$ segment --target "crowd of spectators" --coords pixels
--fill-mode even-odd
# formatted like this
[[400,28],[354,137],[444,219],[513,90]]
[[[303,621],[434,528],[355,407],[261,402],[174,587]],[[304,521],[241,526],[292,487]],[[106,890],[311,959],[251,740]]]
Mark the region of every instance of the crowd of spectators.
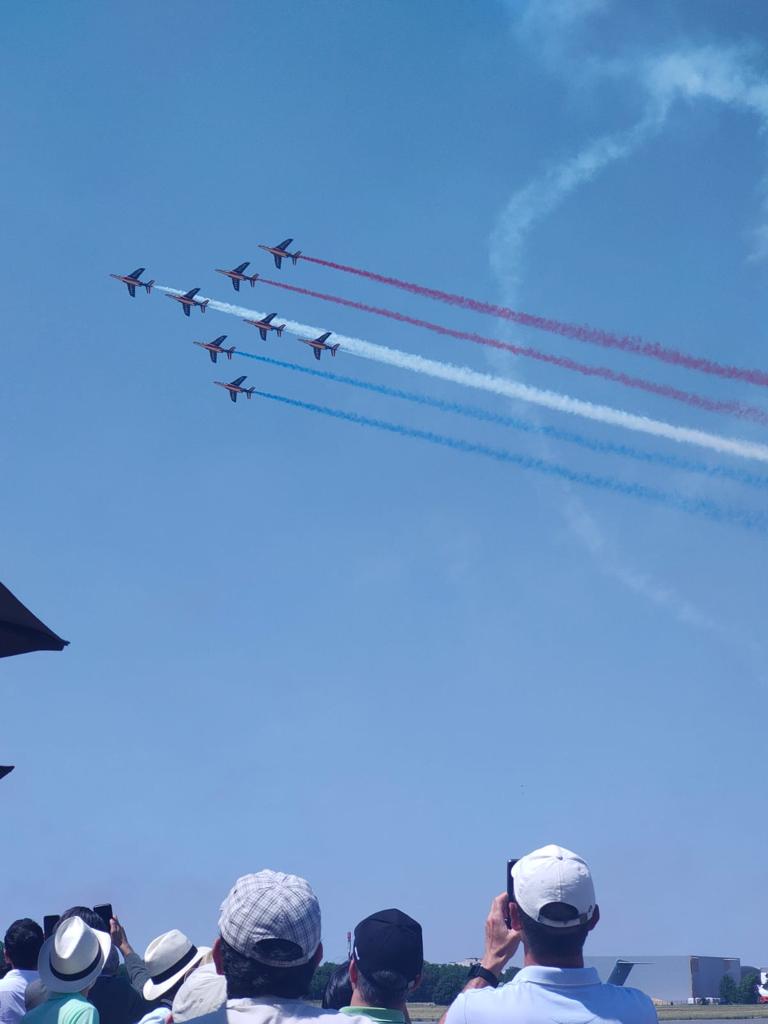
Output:
[[[0,1024],[178,1024],[191,1020],[211,1024],[410,1024],[406,999],[419,987],[424,961],[422,931],[419,923],[397,908],[366,916],[355,928],[350,958],[331,975],[320,1007],[305,1000],[313,975],[323,956],[320,907],[308,881],[293,875],[264,870],[238,878],[220,908],[219,932],[212,946],[197,945],[176,928],[152,940],[142,958],[132,949],[120,920],[113,916],[108,923],[88,907],[76,906],[62,914],[48,939],[35,921],[27,918],[13,922],[4,935],[4,956],[8,970],[0,982]],[[584,966],[583,947],[600,918],[589,868],[581,857],[559,846],[547,846],[520,859],[512,868],[513,900],[505,892],[494,899],[486,923],[483,959],[471,967],[463,990],[448,1008],[440,1024],[634,1024],[655,1024],[657,1018],[651,999],[635,989],[601,983],[596,971]],[[509,983],[498,984],[506,966],[522,944],[524,965]]]

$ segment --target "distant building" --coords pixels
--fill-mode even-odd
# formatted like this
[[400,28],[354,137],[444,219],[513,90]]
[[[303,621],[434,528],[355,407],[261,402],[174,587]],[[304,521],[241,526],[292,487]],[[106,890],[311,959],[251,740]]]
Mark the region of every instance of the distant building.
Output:
[[585,964],[596,968],[602,980],[606,982],[618,964],[632,965],[626,974],[624,984],[638,988],[657,1001],[685,1003],[691,999],[718,998],[721,981],[728,974],[737,985],[741,979],[740,959],[705,956],[669,956],[640,955],[636,956],[585,956]]

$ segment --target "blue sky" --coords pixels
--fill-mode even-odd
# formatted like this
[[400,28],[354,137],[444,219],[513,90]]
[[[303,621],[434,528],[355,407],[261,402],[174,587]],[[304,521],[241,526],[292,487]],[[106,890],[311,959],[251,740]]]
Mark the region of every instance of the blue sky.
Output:
[[[269,866],[307,875],[323,900],[326,952],[341,955],[347,928],[381,905],[398,905],[424,922],[427,955],[436,960],[474,955],[507,858],[552,840],[579,850],[593,863],[603,916],[590,951],[723,954],[765,964],[764,816],[766,536],[261,401],[233,405],[209,381],[243,373],[264,389],[509,449],[682,494],[760,509],[765,502],[738,485],[630,463],[240,360],[215,369],[191,342],[227,332],[229,344],[309,364],[293,336],[262,343],[251,328],[214,311],[188,319],[158,291],[132,299],[106,275],[144,265],[158,282],[234,301],[234,292],[212,269],[245,261],[273,276],[257,244],[293,235],[303,251],[546,315],[636,334],[712,359],[765,368],[768,74],[765,5],[685,1],[674,5],[548,0],[513,3],[135,3],[130,9],[76,1],[66,5],[21,5],[4,21],[0,74],[5,143],[0,169],[5,370],[2,378],[3,580],[72,646],[3,663],[3,761],[19,766],[2,787],[5,828],[0,900],[5,919],[112,899],[138,946],[174,925],[209,941],[221,899],[236,875]],[[292,319],[684,425],[764,441],[761,427],[520,360],[259,285],[238,301]],[[285,280],[698,391],[767,407],[761,390],[536,333],[303,263],[282,269]],[[338,354],[333,370],[668,454],[698,453]]]

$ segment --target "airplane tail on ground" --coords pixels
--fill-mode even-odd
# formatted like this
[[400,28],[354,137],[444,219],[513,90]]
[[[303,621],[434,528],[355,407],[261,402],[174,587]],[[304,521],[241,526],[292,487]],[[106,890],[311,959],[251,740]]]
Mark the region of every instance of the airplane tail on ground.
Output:
[[291,257],[293,265],[296,265],[298,259],[301,255],[301,251],[299,250],[295,252],[297,253],[292,254]]
[[335,356],[340,346],[340,343],[337,343],[328,347],[331,353],[332,357],[336,357]]
[[153,287],[155,283],[155,279],[153,279],[143,284],[146,289],[148,295],[149,294],[150,294]]
[[210,300],[206,298],[200,305],[201,313],[205,313],[205,312]]

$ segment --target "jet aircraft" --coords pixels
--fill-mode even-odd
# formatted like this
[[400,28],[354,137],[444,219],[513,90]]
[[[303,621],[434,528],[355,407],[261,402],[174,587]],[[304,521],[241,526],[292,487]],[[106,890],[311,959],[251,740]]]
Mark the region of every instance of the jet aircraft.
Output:
[[293,253],[289,253],[286,248],[292,243],[293,239],[289,238],[275,246],[270,246],[259,244],[259,247],[273,255],[275,266],[280,269],[283,258],[290,258],[295,266],[298,259],[301,255],[300,249]]
[[228,391],[231,401],[236,403],[238,394],[244,394],[249,401],[255,389],[255,385],[244,389],[242,385],[247,376],[243,375],[228,383],[216,381],[214,383],[224,388]]
[[272,322],[277,313],[271,313],[260,320],[254,320],[246,319],[245,322],[258,328],[261,336],[262,340],[267,340],[267,332],[272,330],[276,331],[278,337],[281,336],[287,324],[273,325]]
[[145,282],[138,280],[144,272],[145,268],[140,267],[130,274],[126,275],[109,274],[111,277],[125,284],[131,297],[135,297],[136,293],[136,286],[144,287],[149,295],[155,282],[152,280]]
[[167,297],[177,301],[182,304],[184,314],[189,318],[191,308],[194,306],[200,307],[201,313],[205,313],[210,300],[208,299],[202,301],[195,299],[195,295],[200,291],[199,287],[195,287],[182,295],[170,294],[167,293]]
[[249,262],[247,261],[231,270],[227,270],[216,268],[216,272],[221,274],[230,278],[235,291],[240,291],[240,281],[249,281],[252,288],[259,276],[258,274],[248,275],[244,273],[245,269],[249,266]]
[[219,354],[227,356],[229,361],[236,350],[235,346],[228,348],[223,348],[221,343],[226,339],[227,335],[221,335],[212,342],[206,343],[198,341],[192,342],[196,345],[208,351],[212,362],[215,364]]
[[298,340],[312,348],[316,360],[320,360],[323,350],[330,351],[333,358],[341,345],[338,343],[331,345],[327,345],[327,339],[331,336],[331,332],[327,332],[322,334],[317,338],[313,340],[300,338]]

